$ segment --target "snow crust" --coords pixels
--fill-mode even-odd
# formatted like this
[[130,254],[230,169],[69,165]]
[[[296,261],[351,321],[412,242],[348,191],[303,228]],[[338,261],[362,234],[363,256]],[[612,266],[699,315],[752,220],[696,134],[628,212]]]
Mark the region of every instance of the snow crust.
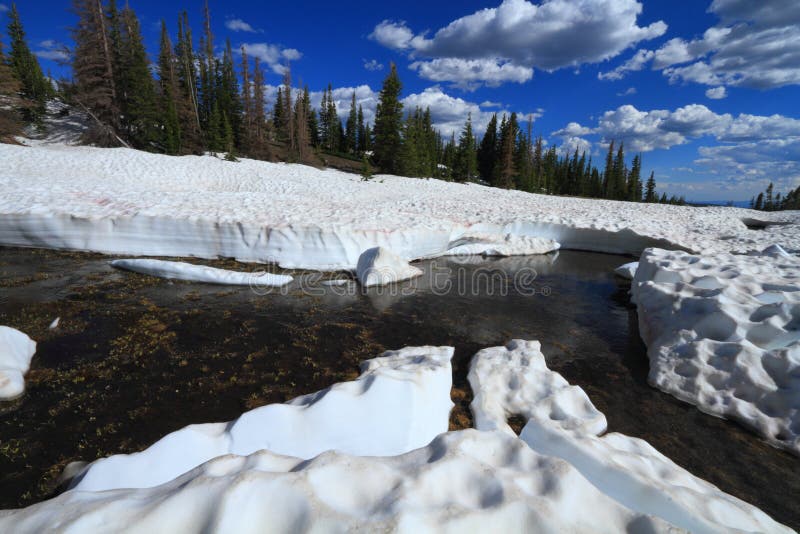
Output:
[[[696,208],[546,196],[481,186],[382,175],[366,182],[351,174],[299,165],[252,161],[228,162],[209,156],[172,157],[129,150],[45,144],[31,147],[0,145],[0,244],[95,251],[122,255],[228,257],[245,261],[274,262],[286,268],[354,269],[362,252],[378,245],[407,260],[435,257],[464,244],[464,239],[480,234],[493,236],[493,241],[502,242],[508,235],[550,240],[566,248],[639,255],[644,248],[656,246],[710,252],[747,252],[763,248],[764,240],[780,243],[791,252],[800,251],[799,212],[766,213],[723,207]],[[763,230],[749,230],[741,220],[746,217],[793,224],[768,226]]]
[[8,326],[0,326],[0,400],[8,400],[18,397],[24,392],[25,386],[24,375],[29,369],[31,360],[36,350],[36,343],[25,334]]
[[121,259],[110,262],[113,267],[162,278],[227,285],[270,286],[280,286],[288,284],[294,279],[290,276],[261,272],[240,272],[187,263],[152,259]]
[[788,254],[779,247],[771,247],[758,255],[710,254],[700,255],[649,248],[642,256],[632,286],[632,298],[637,304],[641,336],[647,345],[650,362],[649,381],[658,388],[698,407],[706,413],[735,420],[756,431],[774,445],[800,455],[800,259]]
[[638,267],[638,262],[632,262],[621,265],[613,271],[618,275],[624,278],[629,280],[633,280],[635,274]]
[[449,347],[407,347],[364,362],[361,375],[354,381],[336,384],[322,391],[293,399],[285,404],[271,404],[246,412],[232,422],[191,425],[167,435],[142,452],[108,457],[91,463],[71,484],[74,489],[84,491],[150,487],[165,483],[211,459],[228,454],[247,455],[263,449],[276,453],[307,459],[329,450],[337,450],[346,454],[365,456],[394,456],[426,445],[438,434],[447,431],[451,406],[450,393],[452,381],[450,360],[454,350]]
[[382,247],[374,247],[363,252],[359,258],[356,270],[356,275],[362,286],[366,287],[378,285],[384,285],[410,279],[421,275],[423,271],[413,266],[390,251]]
[[723,492],[673,463],[645,441],[617,433],[602,435],[606,429],[606,417],[597,410],[580,387],[572,386],[559,374],[548,369],[537,341],[512,340],[507,346],[484,349],[476,354],[471,364],[469,378],[476,397],[471,405],[478,428],[499,428],[507,434],[514,434],[506,422],[509,415],[519,415],[529,418],[519,437],[539,454],[564,459],[599,490],[633,512],[659,517],[673,525],[694,532],[718,532],[732,529],[766,532],[791,532],[758,509]]

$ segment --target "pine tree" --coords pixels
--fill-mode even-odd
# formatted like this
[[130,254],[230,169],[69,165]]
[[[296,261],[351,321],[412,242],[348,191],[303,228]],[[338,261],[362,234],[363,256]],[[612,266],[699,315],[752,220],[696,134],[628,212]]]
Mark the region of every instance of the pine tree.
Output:
[[471,112],[468,117],[460,136],[459,140],[457,153],[455,159],[452,178],[458,181],[471,181],[475,179],[477,175],[477,158],[476,141],[473,134],[472,127]]
[[497,131],[497,115],[494,113],[488,124],[484,135],[478,150],[478,170],[482,179],[488,182],[492,182],[492,177],[496,163],[498,150]]
[[241,93],[243,114],[242,119],[241,148],[244,154],[249,151],[252,145],[253,114],[254,114],[249,65],[249,60],[244,45],[241,48],[241,65],[242,87]]
[[167,29],[166,23],[162,20],[160,46],[158,67],[160,106],[163,111],[162,123],[163,127],[163,134],[162,141],[163,151],[168,154],[181,154],[181,128],[177,108],[177,101],[179,93],[178,79],[176,71],[177,63]]
[[177,63],[176,71],[179,89],[179,93],[176,99],[176,108],[181,128],[181,153],[200,153],[203,148],[197,88],[197,72],[192,42],[192,36],[188,21],[188,15],[184,10],[178,18],[178,38],[175,51]]
[[345,130],[344,143],[345,152],[355,154],[357,153],[357,144],[358,134],[357,130],[358,126],[358,109],[356,105],[356,95],[354,90],[351,99],[351,104]]
[[609,146],[606,158],[605,167],[603,174],[603,198],[614,198],[614,149],[615,143],[613,139],[609,145]]
[[116,90],[112,51],[105,14],[100,0],[73,0],[73,8],[79,19],[72,33],[75,44],[72,66],[73,75],[75,79],[75,100],[94,118],[96,127],[90,132],[91,140],[107,146],[119,142],[120,109]]
[[290,152],[295,153],[297,150],[297,141],[294,130],[295,126],[294,107],[292,97],[292,92],[291,71],[288,64],[284,67],[283,82],[284,89],[283,98],[283,113],[284,125],[283,135],[287,140]]
[[391,63],[390,72],[383,83],[376,109],[376,114],[374,126],[374,152],[373,157],[375,162],[384,173],[397,173],[400,169],[400,162],[399,155],[403,140],[401,136],[403,105],[400,100],[400,94],[402,87],[395,64]]
[[120,56],[117,71],[119,107],[122,113],[121,122],[122,130],[132,146],[142,149],[154,148],[160,137],[158,112],[156,105],[155,85],[142,39],[138,18],[130,8],[126,7],[120,15],[123,30],[119,47]]
[[310,144],[309,139],[309,126],[308,121],[310,106],[310,102],[308,98],[308,87],[306,86],[303,93],[296,101],[294,115],[295,124],[293,129],[296,141],[295,142],[299,159],[301,162],[306,160]]
[[254,59],[253,80],[253,94],[252,139],[253,145],[250,149],[250,155],[257,158],[268,159],[272,156],[267,139],[267,121],[265,107],[264,76],[258,56]]
[[641,165],[641,156],[637,154],[633,160],[631,170],[628,176],[627,191],[628,196],[627,200],[631,201],[640,202],[642,199]]
[[764,208],[764,196],[763,192],[760,192],[757,197],[755,203],[754,209],[759,210],[763,210]]
[[285,120],[284,114],[285,108],[283,101],[283,91],[282,87],[278,87],[276,101],[273,110],[273,124],[280,137],[285,130],[284,124]]
[[30,50],[27,44],[23,27],[15,4],[12,4],[9,14],[10,21],[8,27],[8,33],[10,41],[9,63],[14,76],[20,83],[23,96],[36,104],[28,109],[34,113],[29,118],[34,119],[44,112],[44,106],[47,99],[53,96],[53,89],[51,84],[43,74],[40,66],[36,57]]
[[766,196],[765,194],[763,209],[766,211],[771,211],[774,209],[773,190],[774,187],[771,181],[766,189]]
[[512,113],[507,121],[504,114],[501,124],[500,133],[498,158],[495,169],[493,185],[509,189],[514,187],[514,178],[516,175],[516,171],[514,163],[514,153],[518,131],[518,126],[516,113]]
[[8,61],[4,53],[2,41],[0,38],[0,99],[5,105],[0,106],[0,142],[5,142],[20,133],[21,125],[20,117],[16,109],[22,109],[22,103],[19,94],[21,90],[21,84],[13,74],[13,70]]
[[234,65],[234,60],[230,40],[226,38],[226,44],[217,78],[216,97],[223,115],[227,118],[230,124],[233,145],[238,148],[243,146],[243,106],[238,79]]
[[654,171],[652,171],[647,181],[645,192],[644,201],[649,203],[653,203],[657,201],[656,186],[656,182],[654,176]]
[[366,129],[364,121],[363,109],[359,104],[357,114],[357,128],[356,151],[358,153],[362,153],[366,151]]
[[626,174],[624,156],[624,143],[620,142],[616,157],[613,166],[613,194],[612,198],[619,200],[625,199],[627,194],[626,187]]
[[319,124],[317,112],[312,106],[311,108],[310,98],[307,85],[304,92],[304,98],[308,106],[308,122],[309,142],[312,147],[319,147],[320,141]]

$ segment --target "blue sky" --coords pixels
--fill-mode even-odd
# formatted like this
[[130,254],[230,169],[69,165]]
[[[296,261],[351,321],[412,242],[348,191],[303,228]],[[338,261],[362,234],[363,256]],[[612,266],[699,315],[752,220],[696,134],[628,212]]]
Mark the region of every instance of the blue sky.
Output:
[[[280,82],[282,65],[291,58],[294,80],[301,79],[316,94],[331,82],[343,115],[354,89],[369,117],[390,61],[397,62],[408,106],[430,106],[437,126],[445,133],[458,129],[471,111],[479,133],[492,112],[515,111],[534,120],[534,132],[567,151],[579,146],[601,162],[610,139],[624,140],[629,157],[641,151],[646,171],[654,170],[661,189],[695,200],[747,200],[773,180],[783,192],[800,184],[800,9],[798,0],[701,0],[683,1],[589,0],[418,2],[278,2],[259,5],[241,0],[209,1],[218,46],[228,37],[236,49],[243,45],[267,63],[268,96]],[[61,44],[70,45],[69,28],[75,22],[67,0],[23,0],[17,3],[31,46],[54,75],[69,74],[57,61]],[[165,18],[173,35],[178,11],[188,9],[196,36],[201,28],[201,0],[187,2],[128,0],[140,18],[152,58],[157,51],[159,20]],[[0,12],[11,2],[0,0]]]

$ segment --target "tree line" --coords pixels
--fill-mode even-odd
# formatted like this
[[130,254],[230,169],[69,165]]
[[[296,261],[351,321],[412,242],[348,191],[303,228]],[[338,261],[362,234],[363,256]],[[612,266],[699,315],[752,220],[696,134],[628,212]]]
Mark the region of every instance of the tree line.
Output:
[[[682,198],[657,194],[654,174],[643,180],[641,155],[635,155],[629,168],[626,164],[623,142],[610,142],[603,168],[596,166],[586,152],[559,153],[556,146],[547,147],[541,136],[533,138],[531,118],[522,126],[516,113],[492,115],[480,140],[475,135],[471,114],[459,134],[445,137],[434,127],[429,107],[405,110],[401,99],[402,83],[393,63],[380,91],[373,126],[368,123],[353,91],[346,120],[341,121],[331,85],[327,87],[317,110],[311,104],[308,86],[294,86],[290,64],[283,65],[283,81],[271,110],[266,109],[264,73],[259,57],[249,57],[244,47],[235,54],[228,39],[218,55],[207,2],[203,10],[203,26],[196,40],[186,10],[178,14],[174,38],[163,20],[157,61],[152,69],[136,14],[127,2],[121,9],[115,0],[73,0],[73,11],[78,20],[71,33],[75,44],[71,52],[72,81],[60,84],[60,96],[84,110],[93,120],[85,141],[104,146],[125,146],[173,155],[219,153],[232,160],[239,156],[305,162],[313,154],[330,154],[362,161],[365,175],[370,173],[373,165],[385,173],[460,181],[480,181],[493,186],[542,193],[634,201],[684,203]],[[43,111],[46,100],[54,96],[52,85],[27,46],[16,8],[11,6],[9,32],[12,52],[7,60],[0,49],[0,69],[11,69],[11,74],[0,77],[2,94],[21,94],[31,103],[28,119]]]
[[766,211],[793,210],[800,210],[800,187],[791,190],[784,195],[779,192],[774,192],[774,185],[771,181],[765,190],[756,196],[751,198],[749,205],[751,209]]

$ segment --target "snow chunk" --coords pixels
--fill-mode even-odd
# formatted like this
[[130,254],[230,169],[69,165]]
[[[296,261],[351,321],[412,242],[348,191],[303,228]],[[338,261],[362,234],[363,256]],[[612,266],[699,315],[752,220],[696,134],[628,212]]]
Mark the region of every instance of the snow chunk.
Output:
[[614,270],[615,273],[625,279],[632,280],[634,277],[639,264],[638,262],[631,262],[622,265],[618,267]]
[[407,347],[364,362],[361,375],[355,381],[339,383],[319,392],[294,399],[285,404],[272,404],[246,412],[233,422],[191,425],[167,435],[144,451],[128,455],[117,455],[95,461],[73,482],[73,488],[84,491],[100,491],[109,489],[150,487],[165,483],[209,460],[227,454],[248,455],[262,449],[306,459],[332,449],[354,455],[387,456],[401,454],[427,444],[437,435],[448,430],[452,381],[450,360],[454,350],[450,347]]
[[560,244],[550,239],[545,238],[510,234],[503,235],[481,234],[472,234],[459,237],[443,255],[452,256],[481,255],[486,256],[508,256],[545,254],[560,249]]
[[187,263],[150,259],[123,259],[110,262],[113,267],[162,278],[227,285],[270,286],[281,286],[289,283],[294,279],[287,275],[280,275],[258,271],[254,272],[240,272]]
[[538,341],[514,340],[504,347],[494,347],[481,350],[473,357],[468,376],[475,397],[470,406],[474,415],[475,427],[479,430],[501,430],[512,435],[516,435],[506,421],[508,414],[517,414],[529,419],[545,420],[566,430],[591,434],[600,434],[607,429],[606,417],[594,407],[582,388],[570,385],[561,375],[548,369]]
[[20,396],[25,390],[24,374],[29,370],[31,360],[36,350],[36,343],[25,334],[15,329],[5,326],[0,326],[0,400],[8,400]]
[[649,381],[658,388],[698,407],[703,411],[718,416],[733,419],[758,432],[772,444],[800,455],[800,282],[800,260],[771,247],[763,255],[751,256],[725,254],[699,255],[655,249],[645,250],[632,285],[632,298],[637,303],[641,336],[647,345],[650,362]]
[[[471,363],[469,378],[475,397],[471,406],[478,428],[498,428],[513,435],[505,420],[511,414],[526,416],[528,420],[519,437],[540,454],[565,460],[600,491],[635,513],[657,517],[679,527],[695,532],[715,532],[731,530],[774,532],[791,532],[758,509],[725,493],[676,465],[643,440],[615,433],[599,437],[606,429],[606,417],[596,409],[580,387],[570,385],[559,374],[547,369],[538,341],[513,340],[507,346],[485,349],[477,353]],[[583,503],[575,511],[585,508]]]
[[363,252],[359,258],[356,271],[357,277],[361,284],[365,287],[377,285],[384,285],[410,279],[421,275],[422,271],[383,247],[374,247]]
[[56,317],[50,324],[48,327],[49,330],[54,330],[57,328],[58,328],[60,321],[60,317]]
[[664,520],[628,510],[598,490],[565,461],[552,457],[542,456],[517,439],[498,432],[462,431],[443,434],[424,447],[397,457],[356,457],[330,451],[308,462],[263,450],[248,456],[230,455],[219,457],[166,484],[146,489],[125,489],[100,493],[69,491],[49,501],[0,515],[0,531],[28,534],[57,529],[71,532],[118,531],[155,532],[352,532],[356,531],[413,533],[422,532],[675,532]]

